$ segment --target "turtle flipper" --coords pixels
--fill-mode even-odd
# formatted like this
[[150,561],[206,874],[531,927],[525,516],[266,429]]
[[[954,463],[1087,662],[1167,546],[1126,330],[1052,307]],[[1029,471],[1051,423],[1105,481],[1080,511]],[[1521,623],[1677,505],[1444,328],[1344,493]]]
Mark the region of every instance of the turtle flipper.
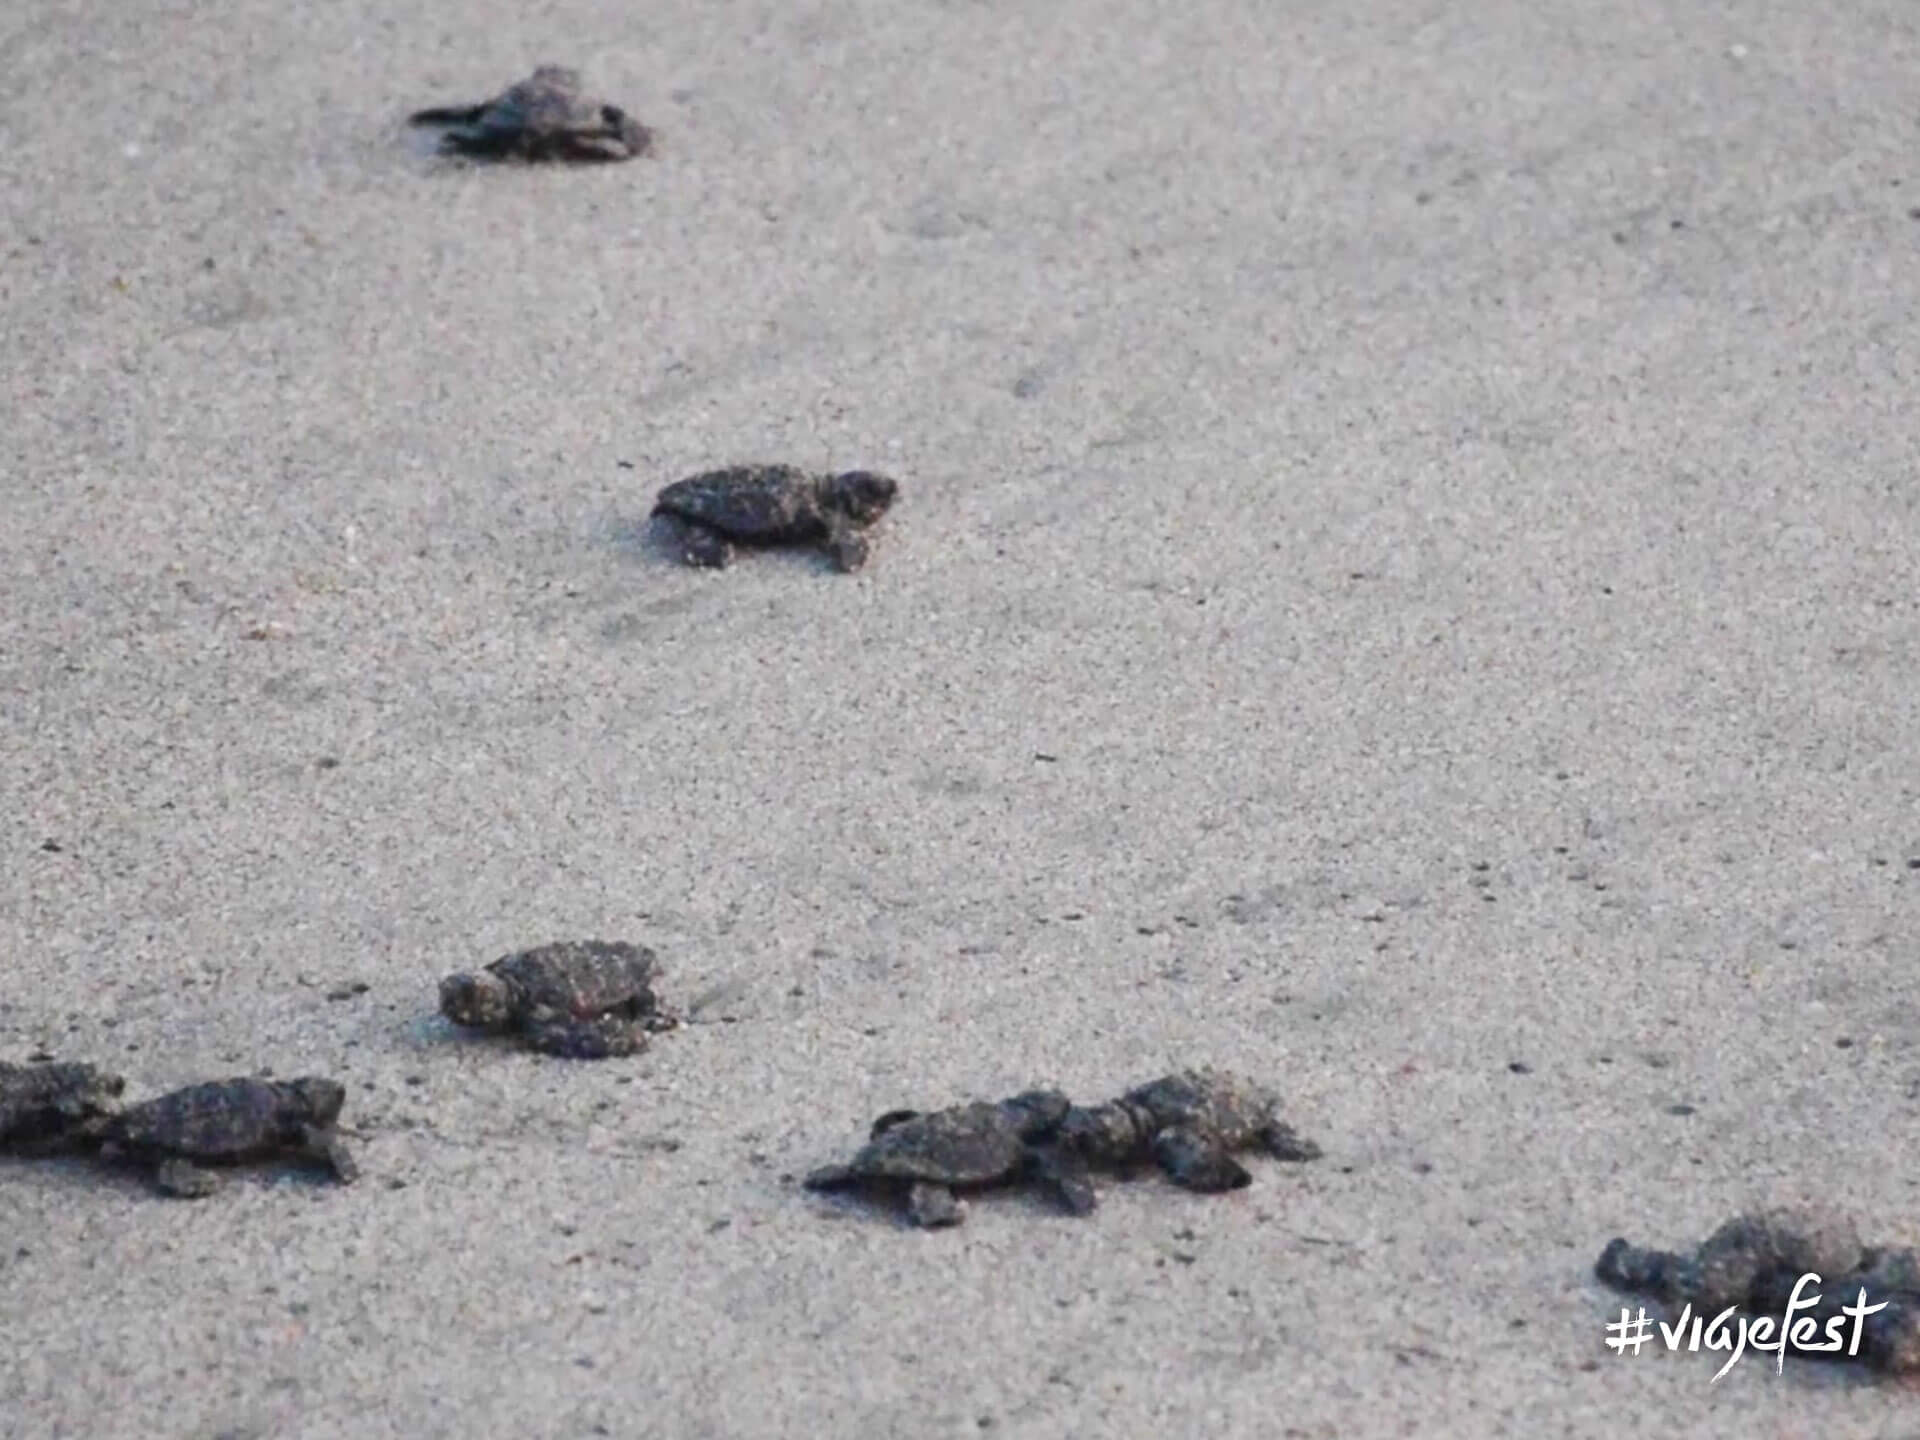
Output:
[[410,124],[423,125],[470,126],[478,122],[488,105],[483,103],[469,106],[433,107],[413,112],[408,118]]
[[602,105],[602,119],[629,155],[637,157],[646,154],[652,149],[653,131],[618,106]]
[[327,1168],[340,1183],[351,1183],[359,1176],[358,1166],[341,1137],[330,1128],[307,1126],[303,1138],[303,1150],[308,1157]]
[[603,129],[563,134],[555,137],[547,151],[567,160],[584,163],[617,162],[642,154],[650,147],[651,133],[637,123],[628,120],[613,107],[603,106]]
[[1633,1246],[1622,1237],[1616,1237],[1605,1248],[1595,1266],[1596,1277],[1611,1286],[1625,1291],[1651,1293],[1665,1297],[1699,1289],[1697,1269],[1688,1258],[1676,1253]]
[[156,1186],[162,1193],[179,1198],[193,1199],[204,1198],[215,1193],[220,1187],[219,1177],[184,1158],[175,1156],[162,1159],[155,1169],[153,1178]]
[[864,533],[847,520],[836,517],[831,519],[825,544],[829,555],[836,569],[842,573],[852,573],[863,567],[870,556],[870,542]]
[[898,1109],[883,1113],[873,1123],[870,1130],[870,1138],[877,1138],[888,1130],[919,1117],[922,1112],[910,1109]]
[[723,569],[730,565],[735,555],[735,545],[721,532],[700,522],[666,511],[655,511],[668,524],[682,562],[690,567]]
[[844,1165],[831,1165],[811,1171],[802,1182],[804,1188],[815,1191],[832,1191],[847,1188],[860,1179],[852,1169]]
[[1304,1162],[1322,1158],[1324,1151],[1320,1145],[1299,1135],[1291,1126],[1275,1121],[1261,1132],[1261,1142],[1271,1155],[1280,1160],[1290,1162]]
[[602,1017],[588,1020],[561,1018],[533,1021],[526,1029],[526,1043],[535,1051],[558,1058],[588,1060],[623,1057],[638,1053],[646,1048],[647,1036],[644,1028],[623,1017]]
[[948,1186],[930,1182],[916,1182],[911,1186],[908,1196],[908,1214],[914,1224],[923,1228],[941,1228],[960,1224],[964,1217],[964,1207]]
[[1228,1154],[1217,1139],[1189,1127],[1179,1126],[1161,1131],[1153,1141],[1153,1156],[1171,1180],[1182,1187],[1201,1193],[1215,1193],[1245,1187],[1251,1183],[1251,1174]]
[[1059,1146],[1049,1146],[1034,1151],[1029,1163],[1033,1179],[1055,1199],[1067,1213],[1076,1216],[1090,1215],[1098,1206],[1097,1196],[1089,1178],[1087,1166],[1082,1158]]

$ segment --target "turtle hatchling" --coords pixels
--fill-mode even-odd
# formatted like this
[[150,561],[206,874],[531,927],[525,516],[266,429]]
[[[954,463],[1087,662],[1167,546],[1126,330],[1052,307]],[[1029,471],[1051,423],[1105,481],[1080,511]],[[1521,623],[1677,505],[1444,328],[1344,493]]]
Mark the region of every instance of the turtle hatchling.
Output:
[[965,1209],[955,1193],[1031,1181],[1050,1186],[1069,1211],[1083,1212],[1076,1190],[1056,1182],[1045,1142],[1071,1107],[1063,1093],[1044,1090],[1028,1092],[996,1104],[976,1102],[929,1113],[894,1110],[875,1121],[869,1142],[846,1163],[815,1170],[803,1184],[812,1191],[867,1190],[904,1200],[909,1217],[917,1225],[928,1228],[959,1224]]
[[0,1061],[0,1147],[30,1152],[53,1148],[69,1140],[87,1137],[92,1126],[118,1111],[125,1080],[85,1062],[52,1062],[18,1065]]
[[1257,1147],[1284,1161],[1306,1161],[1320,1157],[1321,1147],[1300,1137],[1279,1119],[1279,1099],[1272,1090],[1236,1075],[1210,1069],[1188,1069],[1145,1084],[1104,1105],[1075,1109],[1061,1122],[1059,1146],[1085,1163],[1123,1170],[1151,1158],[1177,1185],[1197,1192],[1215,1193],[1243,1187],[1251,1183],[1250,1173],[1233,1158],[1233,1152]]
[[157,1185],[165,1194],[197,1199],[219,1188],[215,1175],[201,1167],[281,1158],[327,1168],[342,1183],[354,1180],[358,1169],[334,1128],[345,1101],[345,1088],[334,1080],[312,1076],[283,1081],[256,1077],[235,1077],[192,1085],[129,1107],[97,1127],[108,1153],[153,1166]]
[[528,160],[618,161],[645,154],[652,145],[651,131],[620,108],[584,94],[577,70],[545,64],[495,98],[480,103],[420,110],[409,117],[411,124],[446,126],[441,148],[451,152],[490,158],[518,157]]
[[897,498],[898,486],[894,479],[868,470],[818,475],[784,463],[721,468],[678,481],[662,489],[653,511],[676,530],[685,564],[722,569],[733,561],[736,546],[820,545],[838,570],[846,574],[862,568],[869,556],[868,528],[880,519]]
[[1733,1308],[1783,1324],[1791,1309],[1795,1326],[1810,1324],[1807,1341],[1796,1340],[1793,1348],[1811,1358],[1854,1361],[1887,1374],[1920,1374],[1920,1254],[1910,1247],[1867,1247],[1850,1221],[1822,1206],[1779,1207],[1731,1217],[1689,1254],[1636,1247],[1622,1237],[1610,1241],[1595,1264],[1596,1277],[1619,1290],[1650,1295],[1673,1309],[1688,1308],[1706,1320]]
[[562,1058],[597,1059],[633,1055],[646,1047],[649,1031],[675,1028],[679,1019],[661,1006],[652,988],[661,968],[652,949],[622,942],[588,940],[556,943],[503,957],[478,973],[449,975],[440,985],[440,1009],[447,1018],[460,1025],[516,1035],[532,1050]]

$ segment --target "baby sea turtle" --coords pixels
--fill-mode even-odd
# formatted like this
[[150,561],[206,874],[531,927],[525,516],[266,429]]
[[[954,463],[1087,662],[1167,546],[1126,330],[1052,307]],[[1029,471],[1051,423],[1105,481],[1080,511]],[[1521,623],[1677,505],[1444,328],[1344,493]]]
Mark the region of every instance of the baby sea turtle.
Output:
[[885,513],[898,495],[897,481],[869,470],[817,475],[783,463],[717,469],[675,482],[661,491],[653,511],[677,529],[683,561],[692,566],[723,568],[732,561],[736,546],[822,545],[840,572],[858,571],[869,556],[869,541],[864,531]]
[[901,1110],[882,1115],[873,1125],[870,1140],[846,1164],[824,1167],[808,1175],[803,1184],[813,1191],[862,1189],[904,1198],[909,1217],[917,1225],[928,1228],[959,1224],[965,1209],[955,1193],[1033,1180],[1050,1186],[1068,1209],[1084,1214],[1078,1188],[1054,1176],[1050,1153],[1042,1144],[1071,1109],[1069,1100],[1058,1091],[1030,1091],[995,1104],[976,1102],[929,1113]]
[[491,158],[517,156],[528,160],[559,159],[589,161],[623,160],[644,154],[652,147],[651,131],[618,107],[582,94],[579,72],[565,67],[543,64],[529,78],[514,85],[492,100],[468,105],[429,108],[410,115],[410,124],[450,126],[442,138],[443,150]]
[[18,1065],[0,1061],[0,1147],[29,1151],[51,1148],[86,1135],[90,1126],[117,1112],[125,1080],[85,1062],[52,1062]]
[[1322,1150],[1279,1120],[1279,1099],[1272,1090],[1233,1074],[1209,1069],[1188,1069],[1145,1084],[1104,1105],[1076,1109],[1062,1122],[1058,1139],[1062,1148],[1090,1164],[1123,1169],[1152,1158],[1175,1183],[1198,1192],[1218,1192],[1247,1186],[1252,1178],[1230,1153],[1258,1146],[1282,1161],[1305,1161],[1320,1157]]
[[97,1132],[112,1153],[155,1166],[156,1184],[166,1193],[191,1199],[211,1194],[217,1187],[215,1176],[199,1167],[280,1158],[325,1166],[343,1183],[354,1180],[358,1169],[334,1128],[345,1099],[345,1087],[329,1078],[305,1077],[284,1081],[253,1077],[235,1077],[192,1085],[129,1107],[99,1125]]
[[1782,1323],[1791,1303],[1796,1323],[1804,1317],[1814,1322],[1806,1343],[1794,1347],[1811,1358],[1854,1360],[1890,1374],[1920,1374],[1920,1254],[1908,1247],[1865,1247],[1852,1223],[1822,1207],[1785,1207],[1733,1216],[1688,1255],[1638,1247],[1619,1237],[1607,1244],[1595,1266],[1596,1277],[1619,1290],[1649,1295],[1674,1308],[1688,1307],[1705,1322],[1731,1308]]
[[595,1059],[632,1055],[646,1047],[648,1031],[674,1028],[678,1021],[660,1005],[651,987],[661,968],[652,949],[621,942],[591,940],[556,943],[503,957],[476,974],[452,974],[440,983],[440,1011],[459,1025],[516,1034],[533,1050],[562,1058]]

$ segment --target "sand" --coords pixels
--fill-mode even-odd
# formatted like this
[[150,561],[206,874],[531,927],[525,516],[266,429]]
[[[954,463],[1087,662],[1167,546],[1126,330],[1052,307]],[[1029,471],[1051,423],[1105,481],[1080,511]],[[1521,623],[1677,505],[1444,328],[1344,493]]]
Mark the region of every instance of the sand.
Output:
[[[1855,3],[989,3],[93,6],[22,0],[0,20],[2,808],[0,1050],[111,1062],[140,1094],[234,1070],[341,1076],[365,1174],[353,1188],[252,1176],[192,1205],[78,1164],[0,1164],[0,1437],[1884,1434],[1912,1420],[1912,1396],[1815,1366],[1608,1352],[1593,1261],[1612,1235],[1678,1247],[1754,1199],[1819,1196],[1881,1238],[1912,1235],[1920,895],[1920,521],[1912,408],[1920,279],[1912,7]],[[1205,1200],[1150,1179],[1111,1188],[1084,1222],[1008,1197],[933,1235],[798,1189],[880,1112],[1054,1083],[1092,1099],[1189,1061],[1267,1077],[1327,1157]],[[698,1022],[628,1062],[566,1065],[455,1037],[432,1011],[436,979],[529,944],[592,935],[653,943]],[[661,484],[744,459],[889,470],[905,492],[858,577],[782,553],[709,574],[678,568],[645,523]],[[659,131],[653,158],[586,170],[450,166],[400,122],[412,107],[487,95],[544,59],[569,63]]]

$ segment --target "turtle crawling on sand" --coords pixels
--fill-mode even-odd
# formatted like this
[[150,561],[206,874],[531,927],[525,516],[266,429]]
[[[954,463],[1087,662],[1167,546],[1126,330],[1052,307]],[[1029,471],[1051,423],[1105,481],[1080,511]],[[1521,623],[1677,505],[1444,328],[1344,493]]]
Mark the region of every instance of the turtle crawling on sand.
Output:
[[1087,1164],[1123,1169],[1151,1159],[1178,1185],[1209,1194],[1244,1187],[1252,1181],[1249,1172],[1232,1158],[1232,1152],[1257,1147],[1284,1161],[1307,1161],[1321,1156],[1320,1146],[1302,1138],[1279,1119],[1279,1099],[1273,1091],[1236,1075],[1210,1069],[1188,1069],[1145,1084],[1106,1104],[1073,1110],[1062,1122],[1056,1141],[1063,1150]]
[[651,148],[652,132],[618,107],[582,94],[579,72],[562,66],[542,65],[529,78],[514,85],[492,100],[466,105],[424,109],[409,116],[411,124],[447,126],[441,148],[451,152],[490,158],[516,156],[529,160],[619,161],[644,154]]
[[0,1147],[29,1152],[55,1148],[72,1140],[86,1138],[91,1127],[119,1110],[119,1097],[126,1085],[123,1077],[102,1071],[85,1062],[52,1062],[18,1065],[0,1061]]
[[651,986],[660,972],[656,954],[649,948],[622,942],[590,940],[556,943],[503,957],[476,974],[453,974],[440,982],[440,1011],[456,1024],[518,1035],[530,1049],[562,1058],[597,1059],[633,1055],[646,1047],[649,1031],[672,1029],[679,1021],[661,1006]]
[[1852,1224],[1824,1209],[1794,1206],[1734,1216],[1688,1255],[1633,1246],[1621,1236],[1607,1244],[1595,1266],[1596,1277],[1617,1289],[1649,1295],[1676,1309],[1689,1306],[1704,1322],[1731,1308],[1783,1323],[1791,1303],[1794,1323],[1810,1318],[1814,1328],[1793,1348],[1814,1358],[1856,1361],[1887,1373],[1920,1374],[1920,1254],[1908,1247],[1866,1247]]
[[903,1110],[885,1113],[873,1124],[870,1140],[847,1163],[818,1169],[805,1178],[805,1187],[815,1191],[868,1190],[904,1199],[912,1223],[927,1228],[956,1225],[964,1218],[964,1206],[955,1193],[1031,1181],[1049,1186],[1070,1211],[1084,1214],[1083,1188],[1055,1174],[1044,1142],[1071,1109],[1066,1095],[1045,1090],[1027,1092],[996,1104],[976,1102],[928,1113]]
[[676,529],[684,562],[697,567],[723,568],[732,562],[736,546],[823,545],[839,572],[856,572],[869,558],[869,540],[864,531],[884,514],[898,495],[897,481],[869,470],[817,475],[783,463],[722,468],[675,482],[661,491],[653,511]]
[[343,1184],[356,1178],[357,1167],[334,1129],[345,1100],[345,1087],[333,1080],[314,1076],[282,1081],[256,1077],[236,1077],[192,1085],[129,1107],[92,1127],[110,1154],[155,1166],[155,1181],[162,1192],[189,1199],[213,1194],[219,1182],[204,1166],[283,1158],[326,1167]]

